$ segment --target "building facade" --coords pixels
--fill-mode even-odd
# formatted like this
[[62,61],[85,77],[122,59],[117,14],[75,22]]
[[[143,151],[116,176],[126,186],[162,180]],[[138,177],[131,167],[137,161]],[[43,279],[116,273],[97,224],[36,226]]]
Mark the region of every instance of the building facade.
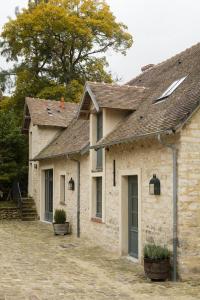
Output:
[[[164,62],[147,70],[124,86],[87,82],[81,103],[72,107],[66,103],[62,107],[58,101],[50,109],[48,100],[26,99],[24,128],[29,134],[30,159],[29,164],[29,193],[35,200],[40,221],[53,222],[53,213],[56,208],[66,209],[67,218],[70,222],[72,233],[85,237],[105,248],[124,256],[130,256],[135,262],[142,263],[144,245],[148,243],[166,245],[173,253],[177,252],[178,275],[183,279],[200,274],[200,254],[199,250],[200,240],[200,113],[199,109],[200,97],[199,79],[200,69],[200,46],[199,44]],[[152,192],[151,180],[156,178],[161,191]],[[74,189],[68,190],[70,179],[74,184]],[[39,108],[42,118],[37,117]]]

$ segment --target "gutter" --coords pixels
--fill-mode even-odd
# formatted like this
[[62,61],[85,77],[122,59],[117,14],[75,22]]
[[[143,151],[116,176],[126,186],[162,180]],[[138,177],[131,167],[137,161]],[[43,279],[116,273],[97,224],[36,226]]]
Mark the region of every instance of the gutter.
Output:
[[[90,145],[90,149],[96,149],[103,148],[119,144],[133,142],[131,141],[138,140],[144,138],[150,137],[154,137],[154,136],[162,133],[170,135],[171,134],[175,132],[172,130],[164,130],[162,131],[158,131],[141,135],[133,136],[129,138],[118,140],[107,143],[102,143],[98,145],[98,144],[91,146]],[[102,138],[105,139],[105,138],[106,137]]]
[[[35,157],[34,158],[29,160],[30,161],[40,161],[50,159],[57,158],[68,157],[70,155],[78,154],[83,155],[87,153],[88,151],[89,153],[89,144],[88,144],[80,150],[68,152],[68,153],[57,154],[43,157],[42,158],[38,158],[37,156],[41,155],[39,154]],[[42,149],[41,153],[43,151]]]
[[177,280],[177,249],[178,245],[177,226],[177,150],[175,144],[167,144],[161,139],[161,135],[159,133],[158,135],[158,139],[159,143],[163,145],[165,147],[170,148],[172,152],[173,166],[173,270],[172,277],[174,282],[178,281]]

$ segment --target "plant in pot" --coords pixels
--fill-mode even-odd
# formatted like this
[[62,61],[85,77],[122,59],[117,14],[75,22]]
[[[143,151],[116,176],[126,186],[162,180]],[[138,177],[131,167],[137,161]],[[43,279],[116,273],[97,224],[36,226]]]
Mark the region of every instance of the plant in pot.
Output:
[[65,234],[69,233],[69,222],[66,222],[66,214],[65,210],[61,209],[56,209],[54,215],[54,220],[53,224],[54,232],[55,235],[67,235]]
[[144,269],[146,276],[152,280],[164,280],[169,279],[170,275],[170,251],[165,247],[158,246],[154,244],[147,244],[144,248]]

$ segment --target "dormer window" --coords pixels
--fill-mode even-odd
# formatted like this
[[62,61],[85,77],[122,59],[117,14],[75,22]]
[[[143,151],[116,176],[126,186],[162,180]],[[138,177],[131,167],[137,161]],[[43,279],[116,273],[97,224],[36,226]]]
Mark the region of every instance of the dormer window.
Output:
[[173,82],[161,96],[155,100],[155,103],[159,102],[170,96],[179,86],[187,77],[186,75],[185,77],[183,77]]
[[[97,128],[96,134],[97,138],[97,143],[103,136],[103,116],[102,112],[101,112],[97,114],[97,124],[96,128]],[[97,150],[97,154],[96,167],[97,170],[102,170],[102,148],[101,148]]]

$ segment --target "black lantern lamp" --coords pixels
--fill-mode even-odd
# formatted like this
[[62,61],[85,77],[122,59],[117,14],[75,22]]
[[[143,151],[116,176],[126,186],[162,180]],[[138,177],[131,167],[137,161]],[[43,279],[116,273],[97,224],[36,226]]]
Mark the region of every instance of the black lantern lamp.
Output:
[[74,191],[75,184],[73,179],[71,178],[68,183],[68,190],[70,190]]
[[150,180],[149,185],[149,194],[152,195],[160,195],[160,181],[156,176],[154,173],[153,176]]

